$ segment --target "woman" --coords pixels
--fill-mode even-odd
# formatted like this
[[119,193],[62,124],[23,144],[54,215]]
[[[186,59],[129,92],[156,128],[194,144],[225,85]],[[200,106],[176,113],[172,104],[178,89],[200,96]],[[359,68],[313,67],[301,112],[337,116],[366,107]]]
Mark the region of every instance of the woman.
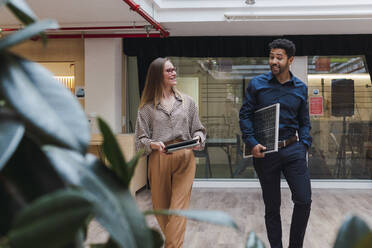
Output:
[[[193,139],[198,139],[201,144],[193,149],[201,149],[205,141],[205,129],[199,119],[196,105],[192,98],[179,92],[175,87],[177,83],[176,78],[176,70],[172,63],[167,58],[157,58],[150,65],[147,75],[145,87],[141,98],[135,130],[136,136],[136,144],[137,150],[143,148],[146,155],[149,155],[148,170],[148,175],[151,189],[153,209],[188,209],[190,198],[196,168],[194,155],[192,149],[184,149],[176,151],[170,154],[165,153],[165,146],[176,142]],[[163,233],[165,237],[165,248],[180,248],[183,244],[186,225],[186,219],[182,217],[160,215],[156,217]]]

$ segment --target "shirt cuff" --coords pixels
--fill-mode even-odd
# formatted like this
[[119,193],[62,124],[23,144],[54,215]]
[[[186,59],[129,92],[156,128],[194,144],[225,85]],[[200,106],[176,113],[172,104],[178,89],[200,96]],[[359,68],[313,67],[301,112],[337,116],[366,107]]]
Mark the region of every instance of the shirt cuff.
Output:
[[205,136],[203,132],[199,131],[198,131],[194,133],[193,138],[197,137],[198,135],[200,138],[200,142],[201,150],[203,150],[205,146],[206,137]]
[[246,144],[249,148],[251,150],[258,144],[259,144],[257,140],[253,137],[250,138],[249,137],[246,141]]
[[309,149],[311,145],[307,140],[303,139],[300,141],[305,144],[308,150],[309,150]]
[[144,140],[143,142],[141,142],[143,146],[142,147],[144,150],[144,154],[142,154],[146,156],[149,155],[152,151],[152,147],[151,149],[150,143],[154,141],[150,139],[148,139]]

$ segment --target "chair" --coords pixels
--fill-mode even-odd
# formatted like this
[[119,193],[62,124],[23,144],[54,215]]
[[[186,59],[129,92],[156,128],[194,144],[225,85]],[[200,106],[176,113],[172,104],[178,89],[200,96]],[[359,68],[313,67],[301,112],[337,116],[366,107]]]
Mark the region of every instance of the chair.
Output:
[[205,145],[204,149],[200,151],[194,150],[193,150],[195,158],[196,157],[200,157],[205,158],[205,178],[212,177],[212,174],[211,169],[209,156],[208,149],[208,145],[206,142]]
[[352,154],[352,158],[358,158],[364,157],[363,155],[365,154],[364,147],[365,140],[368,140],[365,138],[368,138],[366,132],[364,132],[363,124],[360,122],[353,122],[349,124],[348,132],[347,136],[348,140],[351,150]]

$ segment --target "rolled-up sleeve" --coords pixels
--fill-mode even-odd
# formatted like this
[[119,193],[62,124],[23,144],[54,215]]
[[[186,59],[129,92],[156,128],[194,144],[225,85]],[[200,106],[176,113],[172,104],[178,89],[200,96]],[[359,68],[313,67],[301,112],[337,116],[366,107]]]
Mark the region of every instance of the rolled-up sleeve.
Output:
[[141,109],[138,111],[135,132],[135,141],[137,153],[140,149],[144,149],[144,155],[148,155],[150,154],[152,150],[150,146],[150,143],[154,140],[150,139],[152,138],[151,125],[151,115],[144,110],[146,109]]
[[258,143],[254,136],[253,120],[254,114],[254,110],[255,112],[254,106],[256,106],[255,87],[254,88],[255,83],[255,79],[252,79],[248,86],[244,97],[242,106],[240,110],[239,117],[239,122],[243,140],[251,149],[258,144]]
[[312,138],[310,135],[311,126],[309,114],[308,105],[308,97],[307,86],[306,88],[305,86],[303,96],[304,94],[304,100],[301,104],[301,106],[299,110],[299,140],[305,144],[308,148],[308,150],[311,146],[312,142]]

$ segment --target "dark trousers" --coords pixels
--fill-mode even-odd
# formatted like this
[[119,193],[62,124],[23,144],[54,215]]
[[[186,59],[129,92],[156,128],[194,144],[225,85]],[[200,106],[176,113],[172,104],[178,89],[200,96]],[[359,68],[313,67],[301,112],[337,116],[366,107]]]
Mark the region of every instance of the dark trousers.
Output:
[[290,233],[289,248],[298,248],[302,247],[308,220],[310,214],[311,202],[311,189],[309,173],[306,158],[306,145],[301,142],[297,142],[287,147],[282,148],[277,152],[265,154],[265,158],[258,159],[254,159],[254,167],[256,171],[262,188],[263,198],[265,206],[265,222],[269,241],[272,248],[282,248],[282,234],[280,210],[281,200],[281,193],[280,189],[281,173],[282,172],[287,181],[292,194],[292,200],[294,204]]

